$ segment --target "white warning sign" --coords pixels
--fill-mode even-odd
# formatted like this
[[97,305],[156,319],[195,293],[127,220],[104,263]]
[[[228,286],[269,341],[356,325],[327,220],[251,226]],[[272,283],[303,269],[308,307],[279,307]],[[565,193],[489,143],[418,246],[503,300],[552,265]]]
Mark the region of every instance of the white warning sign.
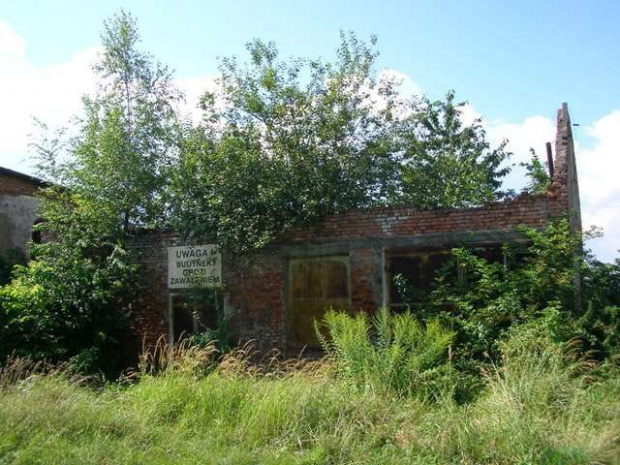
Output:
[[180,289],[194,287],[218,287],[222,285],[221,261],[221,254],[217,245],[198,245],[194,246],[188,246],[168,247],[168,289]]

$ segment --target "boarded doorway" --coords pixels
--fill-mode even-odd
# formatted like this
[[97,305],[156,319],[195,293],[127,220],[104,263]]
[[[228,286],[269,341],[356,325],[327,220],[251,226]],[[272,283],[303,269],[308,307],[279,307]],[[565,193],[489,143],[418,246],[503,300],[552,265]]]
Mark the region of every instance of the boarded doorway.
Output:
[[304,348],[316,349],[320,347],[314,328],[314,320],[321,320],[327,310],[331,308],[338,310],[350,310],[349,256],[330,256],[328,257],[292,259],[289,262],[289,284],[288,340],[289,350],[300,350]]

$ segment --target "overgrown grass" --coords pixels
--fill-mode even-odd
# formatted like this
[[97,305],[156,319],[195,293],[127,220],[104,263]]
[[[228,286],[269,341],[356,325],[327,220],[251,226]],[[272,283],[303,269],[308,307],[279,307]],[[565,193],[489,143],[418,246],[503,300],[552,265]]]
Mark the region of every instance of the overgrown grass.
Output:
[[310,363],[279,364],[272,360],[261,366],[249,364],[246,352],[234,352],[215,365],[210,348],[179,351],[172,360],[161,354],[146,360],[132,382],[94,387],[81,378],[73,377],[63,370],[51,371],[17,362],[0,372],[0,463],[90,463],[311,464],[383,463],[544,464],[620,463],[620,375],[612,369],[604,371],[571,357],[571,348],[560,346],[544,339],[535,329],[517,331],[503,349],[505,365],[485,374],[485,387],[473,403],[458,405],[448,395],[431,400],[378,389],[342,376],[330,361]]

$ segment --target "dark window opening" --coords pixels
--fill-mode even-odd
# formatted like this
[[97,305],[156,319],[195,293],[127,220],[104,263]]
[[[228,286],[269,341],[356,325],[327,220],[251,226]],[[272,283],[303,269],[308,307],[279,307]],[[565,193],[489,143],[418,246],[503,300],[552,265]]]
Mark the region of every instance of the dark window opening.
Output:
[[450,264],[452,257],[451,250],[416,250],[414,251],[399,251],[388,254],[387,278],[389,283],[389,304],[392,311],[401,311],[413,305],[423,304],[435,285],[435,279],[439,271],[444,269]]
[[36,244],[41,244],[42,242],[42,232],[36,228],[37,226],[43,222],[43,220],[41,219],[37,219],[33,224],[33,228],[31,236],[32,242]]
[[530,245],[529,241],[524,243],[518,243],[508,244],[503,247],[504,265],[510,270],[515,270],[523,267],[531,256],[531,253],[527,250]]
[[[462,274],[450,249],[440,250],[421,250],[404,250],[392,251],[386,254],[387,262],[386,277],[388,281],[388,288],[389,305],[392,311],[402,311],[408,308],[425,305],[430,293],[437,285],[436,279],[442,275],[460,280],[466,280],[466,276]],[[486,260],[490,263],[506,263],[506,256],[501,246],[476,247],[471,249],[473,254]]]
[[172,295],[172,324],[174,341],[178,341],[192,335],[216,329],[218,324],[218,312],[221,307],[219,302],[220,296],[211,292],[203,292],[196,292],[180,293]]
[[504,263],[504,253],[501,246],[494,246],[492,247],[484,247],[474,248],[472,251],[475,256],[485,259],[489,263]]

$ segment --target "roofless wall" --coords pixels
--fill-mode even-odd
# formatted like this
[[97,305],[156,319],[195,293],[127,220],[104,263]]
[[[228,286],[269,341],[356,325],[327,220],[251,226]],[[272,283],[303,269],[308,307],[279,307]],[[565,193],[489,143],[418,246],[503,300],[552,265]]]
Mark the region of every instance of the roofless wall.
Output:
[[[491,247],[522,239],[515,229],[520,225],[542,227],[551,219],[569,215],[573,229],[581,229],[577,175],[571,127],[567,104],[558,110],[554,177],[547,193],[538,195],[523,194],[511,200],[465,209],[417,210],[407,206],[388,208],[360,209],[332,216],[317,224],[293,229],[262,249],[243,255],[222,252],[222,286],[219,300],[200,312],[215,312],[217,306],[229,323],[237,341],[254,340],[260,349],[274,348],[292,352],[316,345],[312,325],[313,319],[321,316],[327,307],[372,312],[381,306],[399,306],[391,287],[392,276],[399,270],[404,270],[423,283],[429,280],[429,271],[444,259],[451,248],[457,246]],[[135,331],[149,345],[162,335],[172,338],[179,337],[180,324],[188,330],[199,327],[200,316],[180,316],[186,309],[182,296],[168,289],[167,247],[182,245],[172,234],[144,234],[133,239],[133,247],[142,266],[142,288],[133,309]]]

